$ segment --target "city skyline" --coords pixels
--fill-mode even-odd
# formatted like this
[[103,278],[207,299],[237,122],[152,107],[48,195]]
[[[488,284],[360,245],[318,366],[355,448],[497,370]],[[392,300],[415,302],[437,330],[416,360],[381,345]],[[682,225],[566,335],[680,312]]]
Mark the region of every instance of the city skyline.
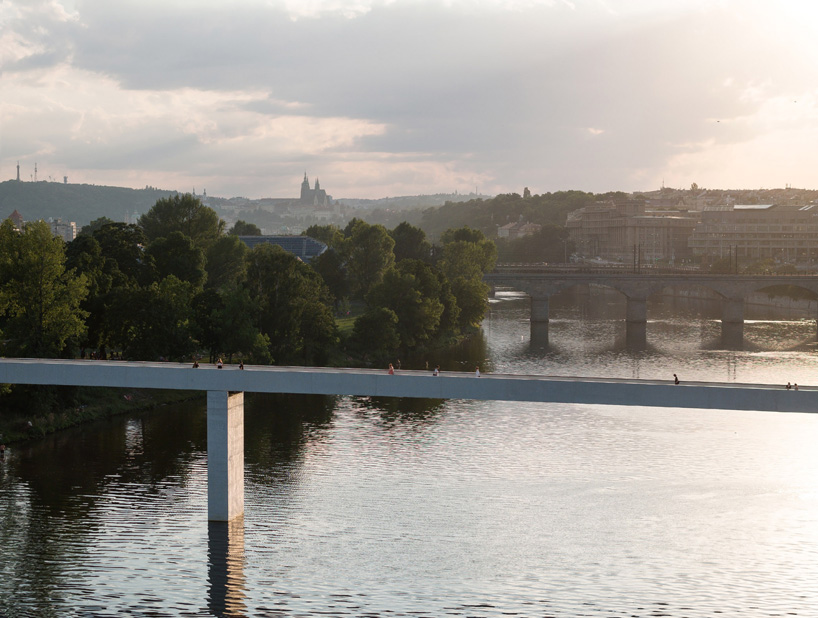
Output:
[[504,1],[321,0],[190,4],[181,0],[107,3],[81,0],[47,0],[23,3],[15,0],[0,7],[0,66],[5,84],[0,129],[0,180],[13,179],[20,161],[22,180],[30,180],[36,161],[39,179],[142,188],[146,185],[226,196],[269,197],[293,194],[293,181],[306,171],[336,198],[369,198],[426,193],[521,192],[525,185],[536,193],[570,189],[644,191],[662,186],[721,188],[815,187],[813,146],[818,136],[817,9],[802,2],[672,0],[659,6],[646,0]]

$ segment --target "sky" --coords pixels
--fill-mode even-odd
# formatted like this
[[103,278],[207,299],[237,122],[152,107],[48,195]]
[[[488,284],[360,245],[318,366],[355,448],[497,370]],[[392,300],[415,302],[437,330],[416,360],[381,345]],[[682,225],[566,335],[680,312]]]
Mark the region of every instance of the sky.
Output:
[[48,180],[141,188],[148,186],[226,197],[296,197],[305,173],[336,199],[443,193],[541,193],[574,189],[594,192],[655,190],[661,187],[752,188],[818,188],[818,3],[805,0],[153,0],[0,0],[0,180],[13,179],[19,161],[22,180]]

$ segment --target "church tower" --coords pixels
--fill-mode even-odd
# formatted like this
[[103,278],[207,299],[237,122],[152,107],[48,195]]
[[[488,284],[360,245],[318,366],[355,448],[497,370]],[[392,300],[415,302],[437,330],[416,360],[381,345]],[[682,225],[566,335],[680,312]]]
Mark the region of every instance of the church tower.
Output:
[[307,202],[311,201],[310,196],[311,198],[311,191],[308,178],[306,172],[305,172],[303,181],[301,185],[301,194],[300,198],[302,202]]

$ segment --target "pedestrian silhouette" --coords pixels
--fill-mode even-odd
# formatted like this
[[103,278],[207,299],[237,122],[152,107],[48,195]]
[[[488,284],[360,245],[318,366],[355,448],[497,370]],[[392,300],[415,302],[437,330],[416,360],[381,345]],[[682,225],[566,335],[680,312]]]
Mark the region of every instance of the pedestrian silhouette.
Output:
[[673,374],[674,378],[674,382],[677,386],[680,382],[680,381],[676,374]]

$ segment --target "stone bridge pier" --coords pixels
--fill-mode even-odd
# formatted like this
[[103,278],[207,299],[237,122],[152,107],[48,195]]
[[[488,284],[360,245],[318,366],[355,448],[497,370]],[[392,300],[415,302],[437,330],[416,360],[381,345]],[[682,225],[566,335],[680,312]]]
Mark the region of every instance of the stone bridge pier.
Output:
[[[552,272],[535,268],[510,268],[487,274],[484,278],[493,288],[499,285],[508,286],[528,294],[531,302],[530,323],[532,344],[544,346],[549,343],[549,301],[551,296],[575,285],[599,285],[617,290],[626,297],[626,332],[629,346],[640,347],[646,346],[647,298],[670,286],[695,286],[713,291],[722,299],[722,341],[727,348],[741,347],[743,343],[745,298],[748,294],[773,286],[797,286],[818,295],[818,276],[771,276],[725,275],[702,273],[663,274],[616,272],[604,273],[566,272],[564,268]],[[818,322],[816,322],[816,338],[818,338]]]

